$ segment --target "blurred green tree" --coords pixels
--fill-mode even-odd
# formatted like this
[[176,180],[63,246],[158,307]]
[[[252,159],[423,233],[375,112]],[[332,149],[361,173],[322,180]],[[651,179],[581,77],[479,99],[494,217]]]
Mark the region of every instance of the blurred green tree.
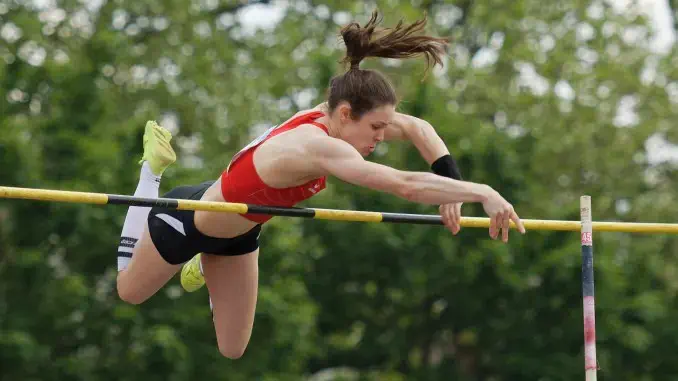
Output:
[[[675,50],[660,54],[652,50],[650,22],[633,10],[621,11],[605,2],[476,1],[276,2],[183,1],[11,2],[0,4],[0,89],[0,181],[5,185],[130,194],[137,180],[142,128],[147,119],[156,119],[173,131],[180,161],[165,174],[162,189],[217,177],[235,151],[263,129],[323,100],[328,79],[343,70],[337,63],[344,51],[337,34],[339,26],[354,20],[364,23],[375,6],[383,9],[386,24],[416,19],[429,12],[429,32],[451,37],[448,63],[422,80],[423,61],[367,60],[363,66],[385,71],[400,91],[401,110],[431,121],[459,160],[466,179],[490,184],[512,201],[522,218],[578,219],[578,197],[592,195],[594,220],[673,221],[676,213],[676,165],[661,158],[653,144],[678,140],[671,122],[676,116]],[[114,293],[115,252],[125,208],[0,200],[0,367],[4,379],[158,380],[196,378],[235,380],[295,380],[330,369],[344,369],[345,378],[441,380],[572,379],[583,375],[579,239],[572,233],[538,232],[512,236],[509,246],[489,239],[486,231],[465,229],[455,238],[442,228],[275,219],[262,238],[261,293],[252,341],[242,360],[223,360],[216,349],[206,293],[183,294],[175,281],[142,306],[123,305]],[[598,352],[602,378],[661,380],[678,371],[671,357],[678,333],[675,327],[678,241],[673,237],[605,233],[595,235]],[[313,206],[436,214],[435,207],[417,205],[332,180],[329,189],[307,204]],[[429,170],[411,145],[390,143],[382,146],[373,159],[404,169]],[[464,205],[464,215],[484,215],[479,205]]]

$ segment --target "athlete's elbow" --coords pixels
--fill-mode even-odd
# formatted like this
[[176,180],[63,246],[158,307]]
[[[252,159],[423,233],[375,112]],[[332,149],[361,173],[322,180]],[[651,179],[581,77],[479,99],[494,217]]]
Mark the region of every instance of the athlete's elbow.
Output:
[[427,173],[412,172],[404,174],[404,175],[400,184],[397,195],[407,201],[428,204],[433,204],[431,197],[427,195],[431,189],[428,179],[430,175]]
[[411,202],[416,202],[417,196],[419,192],[419,188],[417,183],[411,179],[405,177],[397,183],[393,192],[396,196]]

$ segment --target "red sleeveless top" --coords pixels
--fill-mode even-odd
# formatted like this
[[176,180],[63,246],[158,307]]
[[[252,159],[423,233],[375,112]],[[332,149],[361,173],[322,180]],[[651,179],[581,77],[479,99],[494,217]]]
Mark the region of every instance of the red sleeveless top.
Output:
[[[265,184],[258,175],[253,162],[253,153],[259,145],[274,136],[304,124],[311,124],[320,128],[328,134],[327,126],[314,121],[325,114],[321,112],[314,111],[297,116],[278,126],[274,126],[246,146],[234,156],[226,170],[221,174],[221,189],[223,198],[228,202],[272,206],[292,207],[296,204],[313,196],[325,188],[326,184],[326,177],[319,178],[298,186],[286,188],[274,188]],[[252,221],[259,223],[263,223],[270,220],[273,216],[257,214],[244,214],[243,216]]]

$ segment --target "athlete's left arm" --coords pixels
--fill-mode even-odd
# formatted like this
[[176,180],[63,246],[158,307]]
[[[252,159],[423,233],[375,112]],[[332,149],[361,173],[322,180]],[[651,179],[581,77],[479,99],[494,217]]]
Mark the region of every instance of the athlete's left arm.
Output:
[[[396,117],[386,128],[384,140],[393,140],[410,141],[418,150],[423,158],[430,166],[432,171],[437,174],[443,176],[453,178],[457,180],[462,180],[461,174],[456,162],[452,157],[446,145],[430,123],[422,119],[402,113],[396,113]],[[445,225],[453,234],[457,234],[460,229],[461,209],[461,203],[456,204],[445,204],[440,206],[439,210]]]
[[387,141],[392,140],[410,141],[418,150],[423,158],[430,166],[438,159],[446,155],[449,155],[449,151],[445,144],[430,123],[422,119],[402,113],[397,113],[392,122],[387,126],[384,139]]

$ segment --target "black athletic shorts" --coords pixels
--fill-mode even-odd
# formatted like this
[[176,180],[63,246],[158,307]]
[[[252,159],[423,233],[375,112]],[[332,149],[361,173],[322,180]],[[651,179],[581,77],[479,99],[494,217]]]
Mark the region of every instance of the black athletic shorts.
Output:
[[[259,246],[258,240],[261,229],[260,223],[249,231],[239,236],[232,238],[219,238],[207,236],[198,231],[194,223],[194,211],[171,209],[159,207],[152,207],[148,217],[148,226],[151,239],[162,257],[170,264],[181,264],[189,260],[198,253],[202,253],[225,256],[243,255],[256,250]],[[211,181],[192,186],[182,186],[175,188],[162,196],[167,198],[199,200],[205,192],[215,181]]]

